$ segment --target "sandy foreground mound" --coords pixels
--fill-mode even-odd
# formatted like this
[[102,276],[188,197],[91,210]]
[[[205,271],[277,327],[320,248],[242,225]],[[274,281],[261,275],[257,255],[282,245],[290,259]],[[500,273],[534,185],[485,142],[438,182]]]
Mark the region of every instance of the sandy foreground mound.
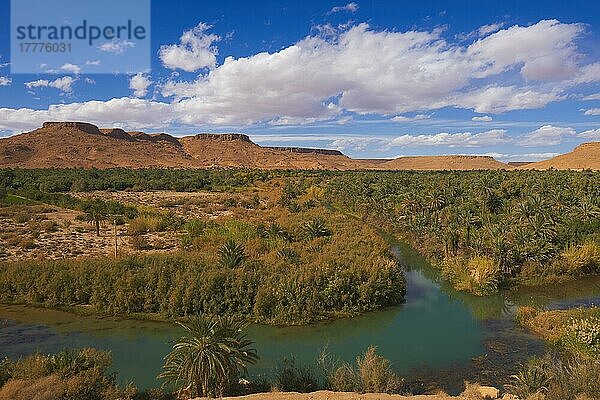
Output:
[[306,393],[284,392],[262,393],[236,397],[225,397],[222,399],[235,400],[410,400],[449,400],[455,398],[444,395],[421,395],[406,397],[408,396],[386,394],[372,393],[361,394],[357,393],[347,392],[317,391],[318,392]]
[[492,387],[475,385],[471,385],[471,387],[457,397],[450,396],[445,394],[431,395],[421,395],[407,396],[391,394],[377,393],[366,393],[364,394],[349,392],[318,391],[309,393],[281,392],[262,393],[236,397],[226,397],[222,399],[231,400],[453,400],[475,400],[490,399],[517,400],[512,395],[506,394],[501,397],[499,391]]
[[547,169],[551,168],[564,170],[567,169],[579,170],[586,169],[600,170],[600,142],[592,142],[590,143],[585,143],[578,146],[571,152],[551,158],[551,159],[529,164],[519,167],[519,169]]

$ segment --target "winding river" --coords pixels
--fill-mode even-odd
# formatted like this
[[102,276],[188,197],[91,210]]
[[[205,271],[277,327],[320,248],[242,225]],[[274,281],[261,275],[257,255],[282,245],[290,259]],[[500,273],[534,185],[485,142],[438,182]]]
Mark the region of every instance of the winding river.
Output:
[[[301,327],[278,327],[255,325],[250,327],[248,334],[255,342],[261,360],[250,372],[254,375],[269,374],[279,359],[293,356],[297,364],[312,363],[323,348],[339,359],[351,361],[370,345],[377,345],[379,353],[392,360],[395,369],[407,379],[410,389],[417,393],[433,388],[442,388],[451,393],[459,392],[465,379],[496,385],[504,384],[519,362],[545,351],[544,344],[513,323],[516,305],[530,304],[551,309],[600,302],[600,277],[550,286],[521,289],[483,298],[458,292],[440,279],[438,273],[419,255],[403,244],[395,244],[391,250],[406,269],[407,285],[406,302],[400,306],[354,318]],[[88,346],[112,351],[114,368],[121,383],[132,381],[140,388],[156,387],[160,384],[155,378],[160,370],[162,359],[170,348],[170,341],[182,332],[172,324],[111,318],[83,317],[64,312],[20,306],[0,306],[0,357],[18,357],[38,351],[43,353]]]

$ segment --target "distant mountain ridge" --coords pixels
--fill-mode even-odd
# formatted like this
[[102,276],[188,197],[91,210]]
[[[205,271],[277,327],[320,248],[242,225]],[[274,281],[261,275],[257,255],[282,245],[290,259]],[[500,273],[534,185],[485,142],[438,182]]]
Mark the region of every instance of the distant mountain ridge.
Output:
[[[267,169],[384,170],[456,170],[511,169],[515,167],[486,156],[457,155],[437,156],[414,156],[385,160],[352,159],[337,150],[293,147],[263,147],[256,144],[245,134],[235,133],[216,134],[212,133],[200,133],[193,136],[175,137],[165,133],[148,134],[140,131],[128,132],[120,128],[99,128],[91,123],[67,121],[63,122],[45,122],[41,128],[22,134],[0,139],[0,168],[42,168],[55,167],[104,169],[117,167],[132,168],[185,168],[240,167]],[[566,158],[556,157],[557,161],[548,160],[519,166],[518,168],[589,168],[600,169],[600,143],[589,143],[578,147]],[[584,160],[572,160],[582,153]]]
[[0,167],[23,168],[67,167],[80,168],[97,168],[101,169],[118,167],[133,168],[150,168],[154,167],[171,168],[242,167],[269,169],[323,169],[340,170],[366,168],[362,162],[353,160],[336,150],[293,148],[262,147],[252,142],[247,135],[236,133],[217,134],[205,133],[178,138],[165,133],[149,134],[138,131],[127,132],[120,128],[100,128],[90,123],[70,121],[66,122],[45,122],[42,127],[32,131],[6,138],[0,139]]

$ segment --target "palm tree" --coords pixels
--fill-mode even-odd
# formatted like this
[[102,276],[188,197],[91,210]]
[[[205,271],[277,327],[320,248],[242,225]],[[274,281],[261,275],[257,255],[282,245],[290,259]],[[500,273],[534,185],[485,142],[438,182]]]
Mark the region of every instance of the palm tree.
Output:
[[443,237],[445,242],[445,255],[447,256],[449,255],[456,256],[457,252],[459,248],[459,239],[458,228],[455,224],[451,224],[443,230],[445,230]]
[[577,210],[578,214],[582,219],[586,221],[590,221],[594,218],[600,216],[600,209],[593,203],[592,199],[585,199],[580,202]]
[[100,225],[108,220],[108,213],[107,209],[106,204],[100,201],[96,200],[95,201],[91,201],[84,204],[83,209],[85,213],[82,219],[94,225],[97,236],[100,236]]
[[479,222],[479,219],[475,213],[470,209],[465,209],[460,212],[459,217],[465,229],[466,242],[466,246],[469,247],[471,246],[471,235],[472,227]]
[[280,225],[274,221],[267,227],[261,225],[258,230],[259,230],[261,237],[266,238],[270,238],[275,239],[279,238],[283,239],[287,241],[291,241],[291,237],[289,233]]
[[230,239],[225,244],[219,251],[220,257],[220,265],[226,268],[235,268],[242,264],[246,257],[245,252],[244,246],[241,244],[237,244],[234,240]]
[[304,224],[303,228],[306,233],[310,238],[314,238],[327,236],[331,236],[331,231],[327,228],[323,219],[319,218],[314,218]]
[[183,390],[193,391],[192,395],[203,397],[208,396],[221,396],[228,386],[242,374],[247,373],[247,366],[255,363],[258,359],[255,349],[250,347],[254,343],[246,337],[244,331],[248,325],[240,320],[229,317],[209,317],[202,314],[189,319],[188,323],[177,323],[186,331],[186,335],[181,337],[174,342],[172,349],[164,359],[163,371],[157,378],[165,380],[164,385],[173,385],[179,388],[180,395]]

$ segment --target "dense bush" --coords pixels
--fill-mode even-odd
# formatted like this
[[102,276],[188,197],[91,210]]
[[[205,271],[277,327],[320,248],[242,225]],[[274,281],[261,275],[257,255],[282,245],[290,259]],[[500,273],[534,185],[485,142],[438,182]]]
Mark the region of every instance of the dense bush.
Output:
[[321,389],[325,386],[314,369],[309,366],[298,365],[293,357],[285,358],[278,363],[273,372],[272,387],[275,391],[308,393]]
[[578,356],[595,358],[600,360],[600,308],[591,306],[562,310],[541,311],[530,307],[520,307],[517,316],[517,321],[547,340],[557,345],[566,353],[572,353]]
[[553,356],[547,355],[541,358],[534,358],[521,367],[519,372],[511,377],[511,382],[505,386],[509,392],[523,399],[564,400],[595,399],[600,393],[600,382],[598,378],[600,374],[600,361],[576,356],[565,361]]
[[441,264],[442,274],[447,279],[458,289],[468,291],[477,295],[485,295],[495,293],[498,288],[498,283],[501,275],[501,271],[495,260],[488,257],[475,257],[471,258],[461,257],[447,257]]
[[[273,171],[238,169],[132,169],[120,168],[103,170],[89,169],[51,169],[0,169],[0,187],[15,190],[30,190],[39,192],[52,193],[75,191],[110,190],[174,190],[178,191],[221,190],[245,186],[257,181],[263,181],[276,176],[297,175],[296,171]],[[251,200],[250,207],[255,205]]]
[[[0,399],[7,400],[51,399],[56,400],[131,400],[151,397],[139,394],[136,388],[131,385],[121,388],[115,384],[115,375],[108,372],[111,364],[111,353],[88,349],[78,350],[66,350],[59,353],[47,355],[35,354],[16,361],[5,359],[0,366]],[[166,400],[173,398],[162,393],[162,398]]]
[[[37,260],[0,264],[0,302],[38,304],[52,307],[91,305],[99,312],[114,314],[149,313],[171,318],[200,313],[238,315],[256,321],[280,324],[298,324],[339,316],[346,316],[400,304],[405,292],[403,270],[388,256],[386,242],[367,225],[318,203],[321,193],[314,185],[315,179],[303,179],[272,182],[274,197],[281,191],[303,203],[312,199],[311,206],[292,214],[285,208],[274,206],[275,200],[265,201],[260,212],[247,212],[242,216],[211,220],[194,219],[185,222],[171,214],[141,208],[128,216],[132,248],[139,250],[151,249],[150,243],[143,234],[154,231],[179,230],[182,252],[141,256],[127,255],[119,259],[77,259],[57,261]],[[95,200],[85,202],[86,218],[98,228],[119,204]],[[213,172],[231,178],[236,172]],[[31,171],[34,177],[48,173],[43,171]],[[18,171],[17,177],[27,176],[26,172]]]
[[[506,283],[537,282],[559,275],[578,276],[600,272],[600,173],[588,171],[509,171],[419,172],[397,171],[393,172],[348,172],[335,174],[328,180],[326,198],[335,205],[402,236],[435,264],[444,268],[458,288],[482,294],[490,292]],[[493,268],[485,268],[491,283],[481,286],[471,281],[470,271],[480,271],[467,266],[469,259],[491,259],[501,272],[497,277]]]
[[375,346],[370,346],[364,353],[356,358],[355,364],[338,361],[325,351],[320,356],[317,363],[322,371],[326,381],[325,386],[331,390],[343,392],[380,393],[400,393],[403,388],[404,382],[402,378],[395,373],[389,360],[377,354],[377,350]]
[[288,268],[278,265],[264,265],[258,262],[247,262],[233,270],[203,259],[199,253],[163,255],[130,256],[116,260],[106,259],[86,259],[66,261],[29,261],[0,266],[0,301],[4,303],[42,304],[48,306],[92,305],[100,312],[112,314],[143,313],[156,313],[167,318],[174,318],[197,313],[241,315],[256,321],[284,324],[306,323],[335,315],[335,313],[358,313],[378,309],[401,302],[404,291],[403,273],[398,266],[383,259],[381,265],[324,265],[316,268],[310,265]]

